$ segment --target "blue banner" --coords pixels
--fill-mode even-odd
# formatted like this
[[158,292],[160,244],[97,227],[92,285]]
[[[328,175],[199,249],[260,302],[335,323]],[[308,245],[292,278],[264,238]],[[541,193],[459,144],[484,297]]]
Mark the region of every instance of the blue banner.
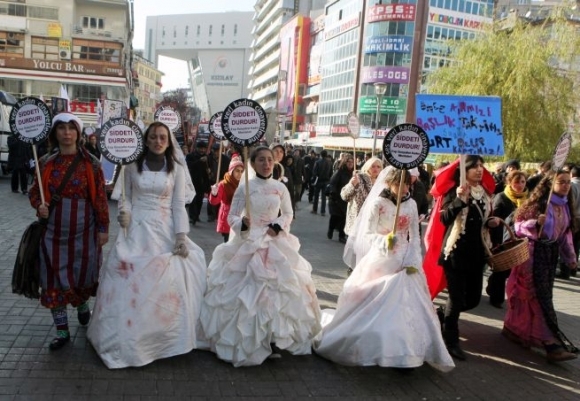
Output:
[[502,127],[502,121],[501,98],[488,96],[465,96],[416,94],[416,123],[427,132],[430,142],[430,152],[446,154],[473,154],[495,156],[504,156],[504,139]]
[[411,53],[413,41],[413,36],[372,36],[367,38],[365,46],[365,54],[394,52],[397,53]]

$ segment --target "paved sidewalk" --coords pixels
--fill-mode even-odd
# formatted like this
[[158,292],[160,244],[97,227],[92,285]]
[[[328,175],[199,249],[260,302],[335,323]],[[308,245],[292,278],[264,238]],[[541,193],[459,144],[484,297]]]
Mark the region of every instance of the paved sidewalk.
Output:
[[[580,400],[580,360],[555,365],[546,363],[541,354],[518,347],[500,335],[504,311],[491,307],[485,295],[477,310],[463,314],[460,324],[463,348],[468,354],[467,362],[459,362],[452,372],[443,375],[426,365],[405,376],[391,369],[372,367],[345,367],[327,361],[315,355],[293,356],[286,354],[279,360],[268,360],[259,367],[236,368],[219,360],[209,352],[194,351],[189,354],[155,362],[145,367],[119,370],[107,370],[86,339],[86,328],[77,326],[76,317],[71,319],[72,342],[59,352],[49,352],[47,346],[54,335],[54,329],[50,313],[36,302],[11,294],[11,278],[16,249],[23,230],[35,218],[26,196],[10,193],[9,177],[0,177],[0,401],[25,400],[140,400],[275,400],[279,399],[348,400]],[[322,307],[334,307],[346,275],[346,269],[341,260],[343,246],[337,241],[337,232],[333,241],[326,239],[328,218],[310,214],[308,202],[301,202],[291,231],[301,239],[303,256],[313,264],[313,275]],[[574,278],[570,281],[556,280],[555,302],[561,327],[575,344],[580,345],[580,279]],[[190,237],[205,250],[208,263],[215,246],[221,242],[221,236],[215,232],[215,223],[202,222],[191,228]],[[109,246],[113,243],[117,232],[115,203],[111,203],[112,231]],[[202,220],[207,220],[204,209]]]

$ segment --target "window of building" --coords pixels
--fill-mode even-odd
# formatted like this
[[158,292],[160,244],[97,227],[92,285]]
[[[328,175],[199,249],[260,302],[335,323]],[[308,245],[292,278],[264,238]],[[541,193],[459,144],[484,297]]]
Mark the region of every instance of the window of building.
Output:
[[0,7],[0,15],[8,15],[15,16],[26,17],[26,5],[16,4],[1,4]]
[[197,29],[196,34],[197,36],[201,36],[200,35],[201,28],[200,25],[197,25]]
[[101,29],[99,30],[105,29],[105,18],[87,16],[83,16],[82,19],[82,26],[83,28],[94,29]]
[[212,35],[213,27],[212,25],[209,25],[209,36],[210,36]]
[[24,34],[14,32],[0,31],[0,56],[11,57],[24,57]]
[[166,37],[165,36],[165,29],[163,26],[162,31],[162,38]]
[[79,60],[109,63],[117,66],[121,64],[122,45],[120,43],[99,41],[74,39],[73,41],[72,60]]
[[59,38],[32,37],[31,42],[32,43],[31,54],[32,58],[36,59],[53,60],[59,60]]
[[186,26],[185,29],[185,36],[188,36],[188,28],[190,27]]
[[45,7],[28,5],[30,6],[27,6],[28,10],[28,18],[42,19],[58,21],[59,19],[58,12],[58,8],[52,7]]
[[222,24],[221,27],[221,36],[223,37],[225,33],[225,25]]
[[100,98],[101,93],[107,92],[102,87],[93,85],[88,85],[82,84],[84,85],[75,85],[73,89],[77,99],[81,102],[96,102],[96,100]]
[[237,34],[238,29],[238,25],[236,24],[234,24],[234,36],[238,35]]

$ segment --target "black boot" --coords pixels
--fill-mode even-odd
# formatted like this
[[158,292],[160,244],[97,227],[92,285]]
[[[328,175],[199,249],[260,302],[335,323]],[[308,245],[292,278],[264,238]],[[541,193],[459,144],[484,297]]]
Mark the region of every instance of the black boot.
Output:
[[570,280],[570,270],[567,265],[561,264],[559,265],[560,269],[560,272],[558,276],[560,278],[566,280]]
[[443,335],[447,349],[449,353],[452,357],[462,361],[466,360],[466,356],[462,349],[460,348],[459,343],[459,332],[456,330],[444,330]]

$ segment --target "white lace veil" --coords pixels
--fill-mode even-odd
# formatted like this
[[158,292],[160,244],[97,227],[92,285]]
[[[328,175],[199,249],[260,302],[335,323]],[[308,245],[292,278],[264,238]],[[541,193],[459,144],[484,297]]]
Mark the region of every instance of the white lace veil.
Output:
[[356,219],[344,249],[343,260],[349,267],[354,269],[360,260],[367,254],[370,249],[371,245],[365,238],[365,234],[367,231],[374,201],[387,186],[386,179],[389,172],[395,168],[391,166],[387,166],[378,176],[369,194],[363,204]]
[[[186,161],[185,156],[175,136],[171,130],[167,127],[166,127],[170,133],[170,136],[173,148],[173,155],[175,160],[183,167],[185,175],[185,204],[191,203],[196,193],[189,171]],[[122,191],[121,186],[121,182],[124,181],[117,178],[114,189],[112,193],[111,198],[116,200],[120,199]]]

